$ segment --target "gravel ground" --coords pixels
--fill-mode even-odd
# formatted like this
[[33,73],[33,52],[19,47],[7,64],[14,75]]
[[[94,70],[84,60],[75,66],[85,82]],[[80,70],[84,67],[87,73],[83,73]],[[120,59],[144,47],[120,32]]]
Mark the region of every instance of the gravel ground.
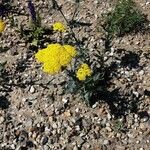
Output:
[[[109,93],[108,99],[116,102],[117,110],[113,110],[109,104],[97,102],[91,108],[86,106],[84,102],[76,95],[65,94],[62,86],[66,77],[62,77],[62,73],[53,77],[43,73],[41,68],[37,67],[37,64],[34,58],[34,52],[30,50],[29,46],[25,44],[24,39],[20,39],[19,34],[15,32],[16,28],[10,28],[10,21],[7,19],[7,27],[1,38],[0,43],[6,48],[10,48],[5,52],[0,53],[0,62],[7,61],[7,65],[8,79],[6,75],[7,83],[15,83],[9,92],[9,88],[5,91],[0,91],[0,149],[3,150],[49,150],[150,150],[150,59],[150,30],[148,29],[142,33],[136,33],[117,38],[113,42],[113,46],[110,52],[105,53],[105,61],[107,65],[111,64],[110,70]],[[88,46],[91,52],[104,48],[104,43],[101,38],[102,33],[97,31],[99,20],[102,14],[111,10],[115,1],[107,0],[81,0],[75,19],[80,22],[88,23],[91,26],[77,26],[74,30],[80,40],[86,39],[85,44],[89,43]],[[59,13],[51,9],[48,12],[48,4],[46,0],[35,2],[36,8],[40,13],[43,20],[43,25],[50,25],[56,21],[60,21],[65,22]],[[66,17],[69,19],[73,14],[75,7],[74,1],[68,0],[60,0],[59,2]],[[150,0],[134,0],[141,10],[147,17],[150,21]],[[14,0],[14,4],[18,6],[21,11],[27,13],[27,6],[26,2],[18,1]],[[27,24],[28,16],[15,16],[16,21]],[[126,111],[126,101],[138,102],[138,106],[133,106]],[[45,87],[52,78],[54,84]],[[52,36],[51,40],[58,37]]]

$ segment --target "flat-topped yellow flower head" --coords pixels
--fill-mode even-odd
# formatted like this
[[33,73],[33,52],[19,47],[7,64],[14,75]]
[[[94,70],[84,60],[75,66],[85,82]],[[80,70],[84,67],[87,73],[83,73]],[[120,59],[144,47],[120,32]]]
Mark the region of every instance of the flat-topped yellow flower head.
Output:
[[0,33],[2,33],[4,31],[6,24],[3,20],[0,19]]
[[83,63],[79,68],[77,71],[76,76],[80,81],[82,81],[86,79],[86,77],[91,76],[92,72],[92,71],[89,66],[85,63]]
[[65,32],[66,30],[66,28],[64,24],[60,22],[57,22],[52,25],[54,31]]
[[61,68],[66,66],[71,62],[72,58],[76,56],[77,53],[74,47],[69,45],[64,45],[64,46],[60,44],[56,43],[57,44],[49,44],[47,47],[47,48],[40,50],[35,54],[35,58],[40,62],[43,63],[43,71],[48,73],[51,74],[55,74],[59,72],[60,70],[61,72]]
[[73,57],[75,57],[77,55],[77,51],[76,51],[75,47],[69,45],[65,45],[63,46],[69,54]]

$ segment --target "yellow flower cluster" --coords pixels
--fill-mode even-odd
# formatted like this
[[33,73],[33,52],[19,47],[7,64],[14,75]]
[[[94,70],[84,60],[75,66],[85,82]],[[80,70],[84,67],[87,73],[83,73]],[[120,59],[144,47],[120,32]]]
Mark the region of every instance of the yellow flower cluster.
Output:
[[61,68],[66,66],[71,62],[72,58],[76,56],[77,52],[74,47],[69,45],[53,44],[49,44],[47,48],[40,50],[35,54],[35,58],[40,62],[44,64],[43,67],[43,71],[48,73],[50,74],[54,74],[58,73],[61,69]]
[[0,19],[0,33],[4,31],[6,25],[5,22]]
[[87,76],[91,76],[92,72],[92,71],[89,66],[85,63],[83,63],[78,70],[76,74],[76,76],[80,81],[81,79],[81,81],[86,79]]
[[65,26],[63,26],[65,25],[60,22],[57,22],[52,25],[54,31],[56,31],[65,32],[66,30]]

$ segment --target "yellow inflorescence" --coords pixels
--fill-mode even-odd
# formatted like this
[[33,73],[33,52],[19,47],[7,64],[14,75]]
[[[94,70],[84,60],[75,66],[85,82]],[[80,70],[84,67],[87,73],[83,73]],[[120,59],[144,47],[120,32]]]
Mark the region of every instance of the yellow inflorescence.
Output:
[[87,76],[91,76],[92,72],[92,71],[89,66],[85,63],[83,63],[78,70],[76,74],[76,76],[80,81],[81,79],[81,81],[86,79]]
[[66,30],[65,25],[60,22],[57,22],[52,25],[54,31],[56,31],[65,32]]
[[5,22],[0,19],[0,33],[4,31],[6,25]]
[[77,52],[74,47],[69,45],[53,44],[49,44],[47,48],[40,50],[35,54],[35,58],[40,62],[44,64],[43,67],[43,71],[51,74],[55,74],[59,72],[60,71],[62,67],[66,66],[71,62],[72,58],[76,56]]

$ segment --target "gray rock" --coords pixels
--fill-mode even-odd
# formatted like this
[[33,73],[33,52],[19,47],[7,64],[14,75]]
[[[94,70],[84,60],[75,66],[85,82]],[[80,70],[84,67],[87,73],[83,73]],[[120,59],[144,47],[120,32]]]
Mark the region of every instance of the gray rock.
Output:
[[107,140],[104,140],[103,144],[105,145],[109,145],[110,143],[110,141],[106,139]]
[[44,145],[48,142],[48,138],[49,137],[46,136],[42,137],[41,141],[42,145]]
[[56,127],[58,127],[56,123],[54,122],[52,125],[53,128],[56,129],[58,128]]
[[43,150],[50,150],[50,147],[48,145],[44,145],[43,148]]

